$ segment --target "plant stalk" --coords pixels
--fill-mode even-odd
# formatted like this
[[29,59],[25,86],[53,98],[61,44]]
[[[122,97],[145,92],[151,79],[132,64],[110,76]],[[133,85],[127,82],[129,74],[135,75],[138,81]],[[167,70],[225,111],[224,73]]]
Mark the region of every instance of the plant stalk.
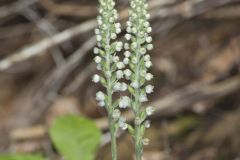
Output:
[[116,140],[115,127],[115,123],[113,119],[114,118],[109,117],[110,132],[111,138],[111,148],[112,160],[117,160],[117,147]]
[[141,130],[140,132],[141,128],[140,130],[140,125],[135,125],[135,160],[141,160],[142,154],[142,138],[140,134],[141,134]]
[[[108,115],[109,125],[111,140],[111,150],[112,160],[117,160],[117,152],[116,135],[115,122],[112,116],[113,116],[113,112],[114,108],[113,109],[112,90],[112,82],[111,78],[107,78],[107,88],[108,104]],[[110,54],[108,49],[107,52],[107,68],[110,72],[111,71],[111,67]],[[109,39],[108,38],[107,42],[110,43]],[[106,33],[109,34],[109,33],[110,32]]]

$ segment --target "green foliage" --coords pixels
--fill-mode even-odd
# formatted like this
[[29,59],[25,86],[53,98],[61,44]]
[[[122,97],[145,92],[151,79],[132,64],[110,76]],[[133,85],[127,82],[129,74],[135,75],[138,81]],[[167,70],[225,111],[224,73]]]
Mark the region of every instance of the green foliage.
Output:
[[100,131],[93,122],[85,118],[77,116],[67,116],[59,118],[58,118],[50,129],[50,135],[53,142],[57,149],[64,158],[66,160],[93,160],[96,154],[97,149],[99,145],[101,136],[101,132]]
[[39,155],[30,155],[16,154],[12,154],[8,155],[0,155],[0,160],[44,160],[44,158]]
[[178,119],[171,124],[171,126],[175,128],[177,136],[178,135],[183,135],[189,132],[190,131],[199,124],[200,121],[198,120],[200,119],[195,116],[185,116],[183,117],[182,117]]

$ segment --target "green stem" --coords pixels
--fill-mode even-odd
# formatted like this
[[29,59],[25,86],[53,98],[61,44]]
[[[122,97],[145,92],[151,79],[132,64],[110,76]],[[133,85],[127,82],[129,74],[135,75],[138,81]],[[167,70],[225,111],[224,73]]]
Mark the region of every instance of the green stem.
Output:
[[[113,106],[112,93],[112,82],[111,78],[107,78],[107,92],[108,102],[107,106],[108,114],[109,124],[111,139],[111,150],[112,160],[117,160],[117,152],[116,135],[115,122],[112,116],[114,110]],[[107,70],[110,71],[111,71],[111,67],[110,54],[108,49],[107,52]],[[108,42],[109,43],[110,43],[109,39]]]
[[[141,125],[139,124],[135,124],[135,159],[137,160],[141,160],[142,154],[142,142],[141,129]],[[138,88],[136,93],[135,94],[135,105],[136,103],[135,110],[135,118],[139,118],[140,117],[141,109],[141,104],[139,99],[141,90]],[[140,83],[140,73],[139,73],[141,69],[140,68],[140,63],[139,63],[138,63],[135,69],[136,77],[135,77],[139,86]],[[141,58],[140,49],[139,37],[137,35],[136,41],[137,39],[137,46],[138,46],[136,51],[137,55],[137,61],[140,62]]]
[[[114,110],[113,106],[112,93],[112,77],[108,77],[107,80],[107,95],[108,99],[107,106],[108,113],[109,127],[111,138],[111,150],[112,160],[117,160],[117,152],[116,135],[116,131],[115,126],[116,122],[114,120],[112,116]],[[106,50],[106,54],[107,58],[106,59],[107,71],[110,71],[111,73],[111,62],[110,57],[111,57],[109,49]],[[108,29],[106,33],[106,44],[109,45],[110,45],[110,27],[108,23]]]
[[[107,89],[108,105],[108,114],[109,124],[111,139],[111,146],[112,160],[117,160],[117,149],[116,138],[116,134],[115,123],[116,123],[112,117],[113,112],[114,108],[113,110],[112,97],[112,91],[111,87],[112,83],[110,78],[108,78],[107,81],[108,84]],[[110,65],[107,66],[110,67]]]
[[117,160],[117,146],[116,141],[115,128],[115,124],[114,120],[110,117],[109,118],[110,131],[111,139],[111,146],[112,160]]
[[111,82],[112,81],[108,80],[108,86],[107,90],[108,100],[108,114],[109,124],[111,139],[111,148],[112,160],[117,160],[117,149],[116,138],[116,134],[115,123],[116,123],[112,117],[113,110],[112,101],[111,87],[110,86]]
[[137,160],[141,160],[142,154],[142,141],[141,132],[140,125],[135,125],[135,159]]

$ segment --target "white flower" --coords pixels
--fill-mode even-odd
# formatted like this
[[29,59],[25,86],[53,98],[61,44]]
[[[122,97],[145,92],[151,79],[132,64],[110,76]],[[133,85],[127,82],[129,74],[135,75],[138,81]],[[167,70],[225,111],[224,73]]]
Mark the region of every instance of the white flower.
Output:
[[149,94],[153,92],[154,86],[150,85],[148,85],[145,87],[146,93],[148,93]]
[[145,77],[146,80],[149,81],[153,78],[153,75],[151,73],[147,73]]
[[121,28],[116,28],[116,32],[117,34],[121,33]]
[[146,70],[144,69],[140,71],[140,75],[143,77],[147,76],[146,75]]
[[143,145],[149,145],[150,140],[148,138],[144,138],[142,141]]
[[148,101],[147,96],[145,94],[141,94],[139,98],[140,103],[141,102],[145,102]]
[[154,110],[152,106],[148,106],[146,109],[146,113],[149,117],[150,116],[153,114]]
[[103,24],[102,19],[98,18],[100,19],[97,19],[98,24],[101,25]]
[[145,23],[144,21],[144,26],[147,27],[151,26],[150,25],[150,23],[146,21]]
[[105,100],[105,94],[103,92],[99,91],[96,93],[96,100],[101,101]]
[[117,72],[116,70],[116,75],[117,79],[119,79],[123,78],[124,73],[123,72],[122,70],[118,70]]
[[136,57],[133,57],[131,61],[132,61],[133,64],[137,64],[138,62]]
[[124,44],[124,49],[128,50],[129,48],[129,44],[127,43]]
[[132,33],[137,33],[137,30],[134,26],[132,29]]
[[116,23],[115,26],[117,28],[121,28],[121,24],[120,23]]
[[131,35],[130,34],[126,34],[125,36],[126,40],[130,40],[131,39]]
[[131,45],[132,48],[135,49],[137,48],[137,43],[135,42],[134,41]]
[[116,46],[116,50],[119,51],[121,51],[123,46],[123,43],[121,42],[117,42]]
[[150,27],[148,27],[147,30],[148,33],[152,32],[152,28]]
[[127,27],[126,29],[127,33],[131,33],[132,29],[131,31],[131,27]]
[[150,128],[150,121],[148,120],[147,121],[146,120],[144,124],[145,128]]
[[126,119],[122,117],[120,117],[118,122],[119,126],[122,130],[126,130],[128,127],[127,123],[125,123],[126,121]]
[[142,39],[145,35],[145,33],[144,32],[140,32],[139,35]]
[[95,32],[96,36],[98,34],[100,34],[100,30],[97,28],[96,27]]
[[118,19],[118,14],[116,9],[114,9],[113,12],[113,17],[116,19]]
[[130,57],[131,53],[129,51],[125,51],[124,54],[125,57],[128,58]]
[[148,54],[144,56],[144,60],[146,61],[150,61],[150,54],[149,56]]
[[139,86],[138,82],[135,81],[130,84],[134,89],[135,87],[135,89],[139,88]]
[[126,91],[127,89],[127,84],[126,83],[122,83],[121,86],[120,90],[122,91]]
[[111,39],[116,39],[117,37],[118,36],[114,33],[111,34]]
[[132,74],[131,70],[129,69],[127,69],[123,71],[126,77],[126,79],[130,79],[130,77]]
[[97,70],[101,70],[102,68],[100,64],[97,65]]
[[113,58],[113,62],[116,62],[114,63],[119,62],[119,57],[118,56],[114,56]]
[[101,62],[102,59],[100,58],[102,57],[96,56],[95,59],[94,59],[97,64]]
[[136,125],[140,125],[142,122],[141,118],[137,117],[136,117],[134,121],[134,122]]
[[112,17],[110,17],[109,20],[109,22],[113,23],[114,22],[114,18]]
[[98,104],[99,106],[104,107],[105,106],[105,102],[104,101],[100,101]]
[[116,65],[118,69],[123,69],[125,66],[123,62],[118,62]]
[[129,58],[124,58],[123,61],[123,63],[127,65],[129,62]]
[[99,42],[97,42],[97,46],[100,47],[102,47],[102,44]]
[[100,80],[100,76],[96,74],[93,76],[93,80],[92,81],[96,83],[98,83]]
[[113,87],[114,91],[120,91],[121,89],[121,83],[120,82],[116,82]]
[[110,44],[106,44],[108,45],[105,45],[105,49],[109,50],[111,48]]
[[135,8],[136,6],[136,4],[132,1],[130,5],[131,5],[131,8]]
[[146,39],[147,44],[148,43],[152,42],[152,37],[148,36]]
[[102,27],[103,30],[107,30],[107,25],[105,24],[103,24]]
[[99,54],[99,50],[96,46],[93,51],[95,55],[96,54]]
[[102,39],[101,35],[97,35],[96,38],[98,42],[102,40]]
[[127,69],[123,71],[125,72],[124,73],[126,77],[130,77],[132,73],[131,70]]
[[121,97],[121,98],[119,102],[119,107],[122,108],[127,108],[130,104],[130,98],[128,96],[125,96]]
[[128,21],[126,23],[128,27],[132,26],[132,22]]
[[114,7],[115,6],[115,2],[113,1],[112,0],[111,5]]
[[153,45],[152,44],[148,44],[147,47],[147,48],[149,51],[153,49]]
[[146,19],[150,19],[150,14],[146,14]]
[[115,109],[112,114],[112,117],[115,119],[119,119],[121,114],[120,111],[121,110]]
[[143,56],[146,52],[146,49],[145,48],[141,48],[140,51],[140,52]]
[[152,62],[150,61],[146,61],[145,64],[146,67],[149,68],[152,66]]
[[118,14],[114,14],[114,16],[112,16],[116,19],[118,19]]

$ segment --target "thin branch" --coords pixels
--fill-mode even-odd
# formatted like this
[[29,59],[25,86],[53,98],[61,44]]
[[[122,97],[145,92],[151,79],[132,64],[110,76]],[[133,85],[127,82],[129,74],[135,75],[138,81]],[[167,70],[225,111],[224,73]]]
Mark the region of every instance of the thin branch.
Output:
[[39,55],[44,54],[44,51],[54,46],[64,42],[80,34],[88,31],[92,29],[96,26],[96,21],[94,20],[90,20],[86,22],[79,25],[66,30],[60,33],[53,36],[54,37],[49,37],[44,39],[39,42],[33,44],[28,47],[24,48],[21,50],[14,53],[5,59],[1,60],[0,63],[0,71],[2,71],[10,67],[14,64],[25,60],[30,58],[36,55]]
[[7,17],[11,15],[19,13],[19,12],[33,4],[39,1],[40,0],[21,0],[19,1],[18,1],[8,6],[6,6],[0,7],[0,19]]
[[90,5],[84,5],[66,4],[60,4],[53,2],[55,1],[49,0],[41,0],[40,2],[42,6],[48,10],[49,12],[58,16],[70,16],[85,17],[92,17],[97,15],[97,10],[96,6]]
[[[58,92],[62,87],[62,86],[66,80],[72,72],[79,64],[83,62],[84,58],[83,58],[88,52],[90,50],[95,46],[96,42],[95,37],[91,37],[90,39],[85,42],[82,46],[69,57],[63,65],[53,69],[50,73],[47,78],[37,91],[36,93],[36,90],[33,91],[34,93],[32,97],[31,96],[31,100],[30,104],[25,104],[25,107],[12,118],[10,118],[8,122],[9,126],[14,127],[14,125],[21,126],[25,126],[35,122],[39,119],[46,110],[47,108],[57,96]],[[17,124],[12,122],[12,120],[19,122]],[[27,112],[28,114],[27,119],[25,115]],[[31,107],[35,107],[34,109]]]
[[[58,32],[56,28],[49,22],[46,19],[42,18],[41,17],[37,12],[30,8],[26,8],[22,13],[26,18],[33,22],[45,37],[50,37]],[[59,66],[65,63],[65,61],[63,55],[61,51],[58,47],[55,47],[51,49],[51,54],[57,66]]]

